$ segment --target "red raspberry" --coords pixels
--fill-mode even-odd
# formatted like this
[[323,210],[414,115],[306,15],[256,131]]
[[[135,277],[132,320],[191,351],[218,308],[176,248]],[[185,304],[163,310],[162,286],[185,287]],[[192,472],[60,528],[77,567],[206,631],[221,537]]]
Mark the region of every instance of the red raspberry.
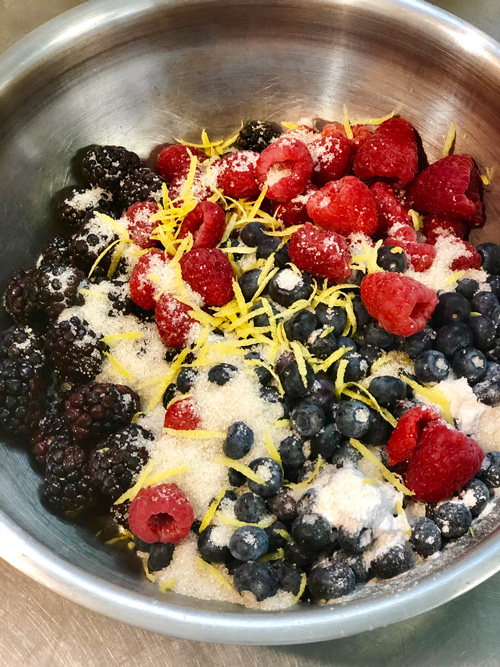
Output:
[[352,176],[347,176],[338,181],[329,182],[321,189],[312,195],[307,203],[307,210],[313,221],[320,226],[347,235],[351,233],[361,232],[370,236],[377,230],[377,216],[375,202],[367,186],[358,179]]
[[180,261],[183,279],[189,284],[192,289],[202,296],[206,304],[210,306],[222,306],[233,298],[233,269],[226,255],[219,249],[196,248],[191,250],[183,255]]
[[286,136],[274,142],[260,154],[256,166],[256,175],[258,182],[262,185],[268,184],[266,196],[271,199],[281,202],[289,201],[304,191],[311,177],[313,166],[312,158],[306,146],[299,140]]
[[[208,200],[213,195],[213,191],[203,182],[201,170],[197,170],[196,175],[191,190],[192,195],[197,202],[203,202]],[[168,190],[170,199],[173,200],[180,200],[175,203],[180,206],[181,202],[180,199],[182,194],[183,188],[186,182],[186,176],[180,176],[171,180]]]
[[426,237],[426,241],[432,245],[434,245],[440,236],[455,236],[460,239],[464,237],[467,230],[467,226],[466,223],[460,220],[438,215],[427,215],[424,219],[423,232]]
[[377,177],[384,178],[396,179],[403,185],[413,180],[418,169],[418,157],[415,133],[411,124],[402,118],[391,118],[380,125],[369,139],[365,141],[359,150],[354,161],[353,170],[355,175],[366,182]]
[[307,223],[291,235],[289,243],[289,254],[292,261],[297,267],[315,276],[335,282],[342,282],[349,278],[351,274],[349,264],[351,256],[346,239],[335,232],[319,229],[310,223]]
[[340,179],[345,174],[349,167],[351,155],[351,148],[349,142],[345,136],[321,136],[317,139],[309,144],[308,146],[313,162],[313,168],[312,179],[315,184],[319,186],[324,186],[327,182]]
[[311,221],[306,208],[307,202],[312,194],[319,189],[314,185],[310,184],[303,193],[295,197],[291,200],[287,202],[278,204],[274,212],[274,217],[282,222],[285,227],[289,227],[305,223]]
[[260,191],[255,174],[255,168],[259,153],[251,151],[242,150],[225,156],[216,164],[217,174],[217,186],[222,189],[224,194],[234,198],[257,197]]
[[402,248],[411,261],[413,269],[417,272],[422,272],[428,270],[432,265],[436,256],[436,249],[430,244],[417,242],[417,235],[413,227],[406,225],[399,225],[395,228],[389,229],[389,235],[384,241],[384,245],[393,245]]
[[450,216],[458,216],[469,222],[473,227],[482,223],[481,182],[476,176],[477,169],[469,155],[463,154],[444,157],[428,167],[418,175],[413,184],[410,192],[415,206],[419,211]]
[[195,404],[191,398],[186,398],[175,402],[169,406],[165,414],[164,423],[164,428],[169,428],[177,430],[195,430],[201,423]]
[[388,230],[388,238],[383,244],[388,244],[391,238],[391,244],[395,245],[399,245],[402,243],[417,243],[417,234],[415,230],[412,226],[405,224],[397,224]]
[[183,348],[186,344],[190,333],[195,321],[189,314],[191,307],[181,302],[170,294],[166,293],[161,296],[156,304],[155,317],[159,333],[165,345],[178,349]]
[[129,526],[132,533],[141,540],[150,544],[155,542],[176,543],[185,538],[188,534],[194,519],[194,514],[192,506],[183,491],[174,483],[164,483],[142,489],[132,501],[129,510]]
[[441,420],[441,415],[435,408],[423,405],[412,408],[403,414],[399,420],[390,438],[386,448],[387,453],[389,457],[389,464],[394,465],[403,461],[407,461],[412,457],[414,450],[425,427],[432,421]]
[[407,337],[422,330],[431,316],[438,302],[436,293],[421,283],[408,276],[390,272],[371,273],[364,277],[361,283],[361,295],[363,303],[371,316],[377,319],[381,326],[390,333]]
[[130,294],[133,301],[142,308],[148,310],[154,309],[156,305],[155,295],[157,290],[158,285],[147,278],[148,274],[158,274],[162,267],[168,262],[163,251],[155,249],[141,256],[132,273],[129,283]]
[[[353,139],[348,139],[350,144],[353,156],[356,154],[360,147],[364,144],[366,140],[372,136],[372,133],[368,127],[360,125],[353,125],[351,128],[353,132]],[[332,136],[336,137],[340,136],[347,138],[346,132],[343,124],[337,122],[325,125],[322,131],[322,136]]]
[[467,483],[479,470],[484,457],[484,453],[480,446],[474,440],[440,420],[430,422],[424,429],[419,438],[406,472],[406,484],[415,494],[416,499],[426,502],[438,502],[448,497]]
[[460,244],[463,249],[463,253],[453,261],[450,268],[454,271],[472,269],[481,269],[482,260],[481,256],[473,245],[460,239],[456,239],[455,243]]
[[195,208],[186,215],[181,225],[179,233],[179,238],[184,238],[190,232],[193,236],[194,241],[193,248],[214,248],[223,236],[226,224],[225,214],[222,208],[217,204],[206,201],[197,204]]
[[156,170],[166,181],[171,182],[172,180],[187,176],[190,167],[191,155],[196,155],[200,163],[207,159],[206,155],[201,151],[195,148],[184,146],[179,144],[175,144],[163,148],[157,159]]
[[131,205],[127,210],[124,215],[127,222],[127,228],[130,237],[135,244],[144,249],[160,245],[160,241],[150,239],[151,235],[158,226],[160,222],[151,220],[151,217],[160,210],[155,202],[139,202]]
[[396,224],[411,225],[412,223],[411,218],[403,205],[398,200],[393,189],[387,183],[377,182],[370,187],[370,191],[375,201],[378,221],[377,233],[383,237],[391,227]]

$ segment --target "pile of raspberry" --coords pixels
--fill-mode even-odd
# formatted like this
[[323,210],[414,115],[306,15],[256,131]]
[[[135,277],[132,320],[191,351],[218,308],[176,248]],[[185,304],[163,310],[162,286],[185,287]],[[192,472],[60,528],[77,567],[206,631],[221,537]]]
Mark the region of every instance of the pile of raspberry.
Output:
[[[132,537],[152,573],[169,567],[178,543],[194,532],[200,557],[223,571],[240,594],[250,592],[259,602],[284,591],[305,600],[331,600],[351,593],[370,578],[393,578],[442,549],[449,540],[465,536],[500,484],[500,452],[485,453],[478,443],[412,388],[416,383],[429,388],[449,378],[464,378],[479,402],[492,408],[500,404],[500,246],[487,242],[475,248],[467,239],[470,232],[484,223],[482,183],[477,165],[468,154],[451,154],[429,165],[418,134],[408,121],[394,116],[377,126],[301,125],[285,133],[278,124],[265,121],[247,122],[228,151],[211,162],[200,149],[176,143],[161,149],[154,170],[146,166],[136,154],[120,146],[92,146],[81,163],[85,185],[63,193],[59,213],[73,234],[57,236],[44,248],[34,268],[14,270],[6,287],[4,305],[14,324],[0,336],[0,426],[28,441],[43,476],[42,498],[53,511],[71,515],[108,512]],[[164,393],[164,427],[181,431],[196,430],[202,424],[194,401],[183,397],[196,376],[188,367],[200,352],[195,343],[201,329],[188,299],[175,289],[160,289],[154,275],[169,270],[175,250],[163,248],[158,230],[165,185],[171,200],[181,201],[191,178],[190,194],[197,202],[178,222],[175,239],[192,241],[178,261],[182,282],[209,316],[236,298],[251,304],[249,321],[273,342],[271,318],[282,316],[288,343],[299,343],[315,360],[327,360],[339,349],[344,353],[318,373],[293,345],[281,350],[271,365],[255,365],[264,399],[281,405],[292,432],[278,446],[278,458],[253,459],[250,470],[267,470],[262,484],[229,467],[226,497],[240,523],[227,546],[211,539],[212,526],[202,528],[187,496],[177,483],[160,483],[140,490],[131,501],[115,502],[134,485],[148,461],[155,435],[134,421],[145,407],[130,386],[99,381],[109,347],[85,320],[65,312],[84,302],[89,285],[101,283],[113,269],[118,288],[110,297],[110,318],[125,313],[142,322],[155,322],[169,362],[189,347],[190,351],[176,380]],[[355,442],[369,449],[409,492],[406,502],[423,508],[411,521],[409,540],[391,546],[369,563],[363,555],[372,543],[368,530],[350,535],[315,511],[312,492],[292,493],[289,485],[307,481],[318,462],[338,469],[359,464]],[[98,213],[120,222],[141,254],[132,268],[122,259],[113,267],[112,253],[103,251],[121,241],[113,225],[106,233],[94,222]],[[460,272],[452,292],[446,283],[436,291],[418,279],[437,263],[443,240],[455,250],[449,272]],[[390,353],[405,353],[412,364],[411,378],[371,373],[371,366]],[[225,234],[233,200],[256,201],[264,214]],[[247,430],[236,424],[224,441],[224,454],[236,462],[251,451],[252,441]],[[315,292],[341,284],[352,306],[312,304]],[[371,404],[341,393],[345,382],[361,384],[392,418],[388,419]],[[221,362],[210,369],[214,384],[228,383],[235,368]],[[376,266],[353,261],[360,243],[374,254]],[[259,278],[268,260],[277,271],[263,289]],[[248,349],[247,359],[262,360],[264,342]],[[267,511],[275,521],[264,529],[257,524]],[[424,221],[417,233],[414,218]],[[198,159],[192,180],[193,155]]]

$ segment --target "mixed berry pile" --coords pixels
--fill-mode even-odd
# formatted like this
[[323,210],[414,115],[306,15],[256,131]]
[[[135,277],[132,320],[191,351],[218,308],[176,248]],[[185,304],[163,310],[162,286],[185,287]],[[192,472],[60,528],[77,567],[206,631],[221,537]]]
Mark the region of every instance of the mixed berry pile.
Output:
[[490,242],[474,247],[467,240],[470,231],[484,223],[483,183],[488,181],[469,154],[450,154],[429,165],[417,131],[403,118],[391,117],[354,123],[298,124],[250,121],[230,140],[211,142],[204,131],[201,144],[173,143],[160,151],[153,171],[134,153],[120,146],[91,146],[80,163],[84,187],[73,187],[60,198],[60,216],[70,234],[56,236],[42,252],[34,268],[14,270],[9,279],[3,304],[14,324],[0,335],[0,425],[27,440],[43,477],[41,498],[52,511],[69,515],[110,514],[122,538],[135,547],[148,577],[166,590],[278,610],[301,600],[329,601],[349,594],[371,578],[394,578],[468,533],[500,485],[500,452],[495,450],[500,407],[500,247]]

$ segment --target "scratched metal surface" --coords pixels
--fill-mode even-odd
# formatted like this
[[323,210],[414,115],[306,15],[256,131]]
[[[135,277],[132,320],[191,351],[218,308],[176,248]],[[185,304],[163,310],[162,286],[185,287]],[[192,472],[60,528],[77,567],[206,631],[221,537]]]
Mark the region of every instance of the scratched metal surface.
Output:
[[[174,639],[135,629],[86,610],[52,593],[0,560],[0,584],[2,592],[0,608],[0,664],[6,667],[33,666],[43,667],[120,665],[145,667],[163,665],[179,667],[201,665],[207,666],[274,665],[293,667],[310,665],[426,667],[436,665],[464,667],[495,667],[500,665],[499,613],[500,597],[500,574],[460,598],[437,609],[402,623],[347,639],[302,646],[264,647],[213,645]],[[82,3],[78,0],[0,0],[0,52],[40,24],[64,11]],[[443,0],[433,3],[455,13],[500,39],[499,0]]]

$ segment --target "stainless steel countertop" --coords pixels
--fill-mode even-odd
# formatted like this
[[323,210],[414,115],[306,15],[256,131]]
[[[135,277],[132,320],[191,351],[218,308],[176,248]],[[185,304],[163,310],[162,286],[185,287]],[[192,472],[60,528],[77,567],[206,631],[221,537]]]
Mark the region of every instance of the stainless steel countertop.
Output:
[[[225,667],[281,665],[288,667],[311,665],[407,667],[435,666],[486,667],[500,665],[500,640],[499,636],[500,574],[460,598],[437,609],[410,620],[389,627],[342,640],[301,646],[265,647],[212,645],[170,638],[129,627],[84,609],[46,589],[0,560],[0,584],[2,591],[0,614],[0,664],[6,667],[36,667],[123,665],[191,667],[197,665]],[[0,0],[0,52],[42,23],[70,8],[82,4],[81,0]],[[500,40],[500,0],[441,0],[435,4],[464,18]]]

